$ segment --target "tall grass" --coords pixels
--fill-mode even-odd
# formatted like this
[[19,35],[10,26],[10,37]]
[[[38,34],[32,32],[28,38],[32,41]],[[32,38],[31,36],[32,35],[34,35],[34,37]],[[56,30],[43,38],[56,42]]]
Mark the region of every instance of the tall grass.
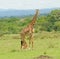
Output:
[[[54,58],[55,59],[60,59],[60,33],[58,32],[46,32],[42,31],[44,32],[34,33],[34,49],[32,50],[33,49],[27,50],[21,50],[20,47],[20,34],[11,34],[7,35],[9,34],[4,34],[4,35],[0,37],[0,59],[18,59],[16,58],[21,59],[34,59],[32,58],[42,55],[46,54],[44,55],[48,55]],[[28,40],[27,39],[27,41],[28,41]]]

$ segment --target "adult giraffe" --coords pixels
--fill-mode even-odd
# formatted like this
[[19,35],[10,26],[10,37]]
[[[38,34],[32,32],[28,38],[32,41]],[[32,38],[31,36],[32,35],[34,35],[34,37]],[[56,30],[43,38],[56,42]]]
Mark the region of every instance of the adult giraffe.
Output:
[[31,43],[32,45],[32,49],[33,47],[33,33],[34,29],[33,29],[38,15],[38,11],[40,10],[36,9],[36,12],[32,20],[28,25],[28,26],[24,28],[21,32],[21,48],[23,49],[27,48],[27,44],[25,40],[26,33],[27,35],[28,33],[30,37],[29,40],[29,48]]

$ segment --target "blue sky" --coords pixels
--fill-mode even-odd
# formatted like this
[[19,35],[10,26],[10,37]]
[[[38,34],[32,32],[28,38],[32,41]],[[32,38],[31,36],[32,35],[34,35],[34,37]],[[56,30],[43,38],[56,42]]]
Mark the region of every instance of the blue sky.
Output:
[[0,9],[38,9],[49,8],[53,8],[60,7],[60,0],[0,0]]

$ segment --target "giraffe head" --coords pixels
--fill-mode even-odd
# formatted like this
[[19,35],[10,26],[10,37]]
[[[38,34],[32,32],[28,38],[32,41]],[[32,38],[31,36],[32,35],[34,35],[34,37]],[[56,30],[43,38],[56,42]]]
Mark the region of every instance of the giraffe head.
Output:
[[36,12],[32,20],[31,25],[34,26],[38,15],[39,13],[39,9],[36,9]]
[[36,14],[39,14],[39,9],[36,9]]

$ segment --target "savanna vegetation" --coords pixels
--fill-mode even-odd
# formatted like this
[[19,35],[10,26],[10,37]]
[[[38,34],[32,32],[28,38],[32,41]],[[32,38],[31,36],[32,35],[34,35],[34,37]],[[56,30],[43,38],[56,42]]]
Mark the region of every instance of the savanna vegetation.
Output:
[[[60,31],[60,10],[52,10],[54,11],[50,11],[52,12],[48,14],[49,15],[43,16],[40,15],[38,18],[35,26],[36,32],[45,31],[51,32],[52,31]],[[0,34],[6,33],[10,34],[10,33],[14,34],[19,33],[22,29],[23,28],[26,26],[27,26],[27,25],[31,20],[33,16],[29,16],[29,17],[20,18],[16,17],[11,17],[7,18],[9,17],[1,18],[0,19]]]
[[11,17],[7,18],[9,17],[0,18],[0,59],[18,59],[16,58],[21,59],[32,59],[38,56],[42,55],[46,55],[50,56],[55,59],[60,59],[60,10],[55,10],[51,11],[48,15],[43,16],[39,15],[36,23],[34,27],[35,28],[34,37],[34,49],[32,50],[33,49],[29,50],[21,50],[20,47],[20,33],[23,28],[28,25],[29,22],[30,24],[30,20],[31,21],[33,16],[23,17],[25,18],[15,17]]

